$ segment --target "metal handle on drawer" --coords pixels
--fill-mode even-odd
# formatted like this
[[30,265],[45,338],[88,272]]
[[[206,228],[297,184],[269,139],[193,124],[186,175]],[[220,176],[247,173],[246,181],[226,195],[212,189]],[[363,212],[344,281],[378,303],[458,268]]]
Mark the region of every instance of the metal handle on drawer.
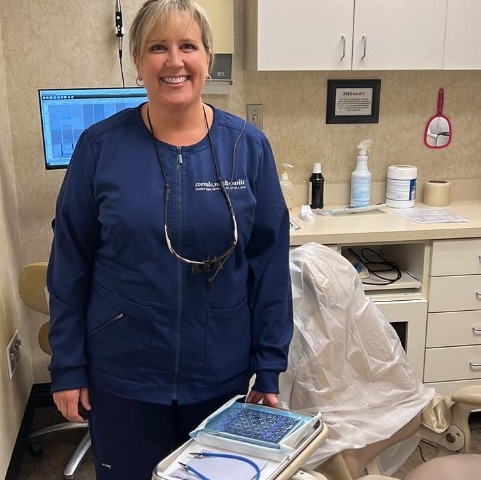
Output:
[[342,55],[340,59],[341,60],[343,60],[345,58],[346,54],[346,36],[344,35],[341,36],[342,42]]
[[363,60],[364,60],[367,54],[367,35],[363,35],[362,37],[363,43],[363,54],[361,58]]
[[470,367],[473,369],[481,369],[481,363],[469,362]]
[[481,335],[481,327],[472,327],[473,334],[476,335]]
[[477,299],[480,300],[481,300],[481,292],[477,291],[476,294]]

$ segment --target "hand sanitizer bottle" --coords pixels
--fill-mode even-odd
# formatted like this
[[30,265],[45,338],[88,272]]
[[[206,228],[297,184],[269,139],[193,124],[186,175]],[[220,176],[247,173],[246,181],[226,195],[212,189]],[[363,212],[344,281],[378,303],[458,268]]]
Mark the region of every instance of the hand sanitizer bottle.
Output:
[[293,205],[293,182],[289,180],[288,174],[287,172],[287,168],[293,168],[292,164],[282,163],[281,165],[283,169],[280,180],[281,188],[286,204],[288,209],[291,210]]
[[367,160],[368,162],[368,157],[367,153],[371,144],[371,139],[361,141],[358,145],[359,152],[357,158],[357,163],[356,168],[351,175],[351,188],[350,207],[362,207],[370,205],[371,183],[371,173],[368,169]]

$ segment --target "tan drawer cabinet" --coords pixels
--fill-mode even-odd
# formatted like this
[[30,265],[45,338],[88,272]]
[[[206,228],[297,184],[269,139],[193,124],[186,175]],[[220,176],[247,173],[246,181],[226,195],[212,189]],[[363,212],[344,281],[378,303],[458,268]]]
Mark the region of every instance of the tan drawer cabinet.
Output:
[[431,261],[428,300],[428,314],[426,336],[426,346],[424,370],[424,382],[437,389],[439,393],[448,394],[463,386],[481,382],[481,238],[457,240],[439,240],[433,241],[431,256]]
[[475,379],[479,381],[481,374],[481,345],[469,346],[442,348],[433,348],[426,351],[424,378],[426,382],[438,382]]
[[453,240],[441,240],[433,242],[431,266],[430,275],[435,276],[462,275],[481,274],[481,239],[477,238],[473,239]]
[[440,277],[435,277],[431,276],[429,295],[429,311],[434,312],[481,309],[481,274],[479,275],[463,275]]
[[426,348],[472,345],[481,345],[481,309],[474,311],[445,312],[441,313],[429,313],[426,336]]

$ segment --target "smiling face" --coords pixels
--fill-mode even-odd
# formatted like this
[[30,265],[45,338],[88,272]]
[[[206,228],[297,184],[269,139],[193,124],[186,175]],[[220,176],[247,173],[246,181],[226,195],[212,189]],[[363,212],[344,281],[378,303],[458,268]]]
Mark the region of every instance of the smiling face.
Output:
[[210,54],[204,46],[200,26],[186,12],[178,11],[172,13],[165,24],[153,30],[147,37],[144,50],[140,58],[134,58],[138,76],[143,81],[148,93],[150,102],[164,108],[181,107],[187,107],[201,103],[201,92],[208,74]]

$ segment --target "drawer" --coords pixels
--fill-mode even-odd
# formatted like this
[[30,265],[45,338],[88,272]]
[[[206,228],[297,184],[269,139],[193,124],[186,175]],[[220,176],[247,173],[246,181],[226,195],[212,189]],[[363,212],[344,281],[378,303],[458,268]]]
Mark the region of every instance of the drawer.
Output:
[[468,275],[466,276],[434,277],[430,277],[429,298],[428,312],[439,312],[463,310],[474,310],[481,309],[481,275]]
[[479,346],[470,346],[443,348],[434,348],[426,350],[424,377],[424,382],[437,382],[458,380],[481,379],[481,345]]
[[476,311],[451,312],[437,313],[429,313],[428,318],[426,337],[426,347],[442,347],[472,345],[481,345],[481,310]]
[[431,269],[430,271],[432,276],[475,274],[481,274],[481,239],[477,238],[475,239],[449,240],[439,240],[433,242],[431,261]]

